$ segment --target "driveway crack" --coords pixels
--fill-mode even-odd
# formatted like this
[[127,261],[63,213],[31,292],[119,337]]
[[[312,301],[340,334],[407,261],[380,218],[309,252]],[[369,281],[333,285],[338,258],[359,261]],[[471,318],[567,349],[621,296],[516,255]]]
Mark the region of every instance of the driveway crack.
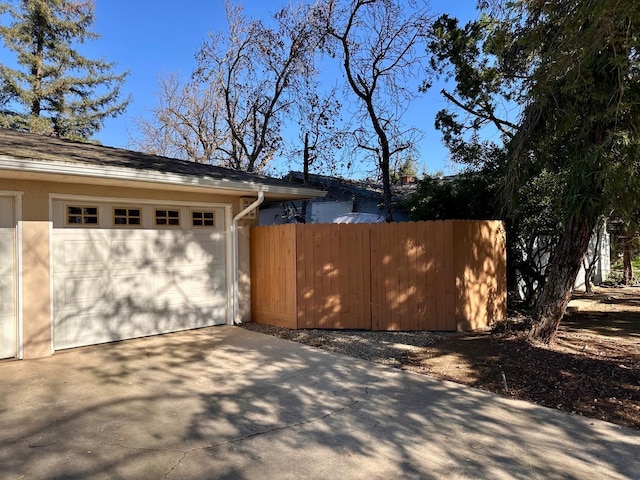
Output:
[[226,445],[240,442],[252,438],[280,431],[298,427],[320,421],[340,413],[353,407],[368,396],[368,387],[365,387],[364,393],[359,397],[353,401],[339,408],[318,417],[288,424],[280,426],[276,426],[263,431],[251,433],[247,435],[204,447],[193,449],[193,451],[200,450],[214,449]]
[[100,442],[101,444],[132,450],[140,450],[162,452],[166,452],[183,453],[164,475],[163,479],[168,479],[171,474],[182,462],[187,456],[198,451],[205,451],[240,442],[252,438],[280,431],[298,427],[320,421],[340,413],[353,407],[368,396],[369,392],[367,387],[365,387],[364,393],[353,401],[342,406],[323,415],[313,418],[280,426],[276,426],[263,431],[252,433],[218,443],[199,447],[195,447],[187,450],[163,448],[136,447],[120,444],[116,444],[108,442]]

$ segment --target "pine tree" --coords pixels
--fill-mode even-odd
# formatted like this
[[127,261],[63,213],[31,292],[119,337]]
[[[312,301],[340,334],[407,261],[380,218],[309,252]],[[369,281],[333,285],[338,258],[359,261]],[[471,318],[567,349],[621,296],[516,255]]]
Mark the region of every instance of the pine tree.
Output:
[[0,35],[6,48],[16,54],[17,69],[0,64],[0,126],[70,139],[87,140],[102,128],[105,119],[123,113],[130,99],[120,100],[120,89],[128,73],[117,74],[113,72],[115,64],[85,57],[76,49],[87,40],[95,39],[99,36],[89,30],[94,20],[94,0],[15,0],[8,2],[0,2],[0,18],[4,20],[0,26]]

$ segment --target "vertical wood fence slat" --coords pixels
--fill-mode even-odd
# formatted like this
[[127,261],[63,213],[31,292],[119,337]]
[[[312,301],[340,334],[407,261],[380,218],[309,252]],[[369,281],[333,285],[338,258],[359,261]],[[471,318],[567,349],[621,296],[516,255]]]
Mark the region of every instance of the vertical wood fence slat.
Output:
[[428,325],[428,314],[427,307],[428,287],[427,283],[428,265],[426,253],[427,231],[425,222],[416,222],[416,229],[415,231],[416,237],[416,313],[418,318],[417,325],[417,330],[426,330]]
[[251,236],[252,320],[261,323],[275,324],[291,328],[297,328],[297,302],[296,281],[295,242],[295,231],[293,224],[280,227],[268,227],[263,230],[252,229]]
[[357,225],[311,224],[252,228],[251,238],[252,316],[254,321],[293,328],[333,328],[388,330],[468,330],[484,327],[506,315],[506,243],[503,223],[496,221],[438,221],[412,223]]
[[455,283],[454,254],[454,221],[444,221],[444,254],[443,256],[445,264],[443,281],[445,288],[445,319],[444,330],[451,331],[456,330],[455,311]]

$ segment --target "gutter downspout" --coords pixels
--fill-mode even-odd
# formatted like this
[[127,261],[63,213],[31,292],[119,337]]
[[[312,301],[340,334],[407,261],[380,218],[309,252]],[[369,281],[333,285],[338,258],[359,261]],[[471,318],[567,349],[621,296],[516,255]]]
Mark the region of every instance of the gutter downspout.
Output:
[[260,189],[256,200],[241,211],[237,215],[233,217],[231,229],[232,241],[232,320],[232,324],[239,325],[243,323],[239,317],[239,282],[238,278],[239,274],[238,221],[256,208],[264,202],[264,191]]

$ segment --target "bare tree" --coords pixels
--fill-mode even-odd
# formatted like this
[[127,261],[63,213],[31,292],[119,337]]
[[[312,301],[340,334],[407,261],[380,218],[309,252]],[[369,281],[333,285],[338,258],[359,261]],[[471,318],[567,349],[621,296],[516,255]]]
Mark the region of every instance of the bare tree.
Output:
[[224,105],[214,85],[190,81],[182,85],[176,74],[170,74],[159,78],[158,105],[151,111],[152,119],[140,118],[136,120],[136,127],[141,137],[137,139],[132,139],[132,145],[146,152],[194,161],[200,163],[218,163],[217,154],[220,147],[228,138],[228,132],[224,118]]
[[146,151],[215,164],[239,170],[261,172],[282,147],[281,129],[286,115],[290,112],[300,83],[314,72],[312,58],[322,39],[309,21],[311,6],[290,6],[275,13],[268,24],[244,16],[242,8],[227,0],[225,7],[229,31],[212,34],[196,54],[197,66],[190,80],[183,85],[174,74],[161,79],[158,106],[152,112],[152,119],[138,119],[137,126],[142,138],[132,143]]
[[285,114],[290,110],[293,98],[289,93],[294,91],[295,84],[309,74],[310,58],[319,44],[319,37],[307,20],[310,10],[309,6],[287,7],[274,14],[275,28],[268,27],[261,20],[251,20],[243,16],[242,9],[227,2],[226,9],[229,28],[228,36],[215,34],[203,45],[197,55],[198,67],[194,78],[216,86],[224,106],[224,117],[229,134],[225,142],[218,147],[220,162],[231,168],[253,172],[263,170],[282,145],[281,126]]
[[414,91],[407,82],[420,70],[421,59],[417,47],[422,38],[421,33],[429,21],[425,5],[419,7],[417,2],[403,2],[399,0],[327,0],[326,10],[318,15],[323,21],[323,29],[334,41],[335,53],[340,56],[348,88],[356,97],[359,105],[357,116],[361,127],[354,132],[354,138],[358,148],[365,150],[374,158],[379,169],[383,186],[383,210],[387,221],[392,221],[390,171],[391,159],[395,155],[411,147],[417,140],[418,131],[414,128],[404,128],[402,118],[408,104],[415,96]]

